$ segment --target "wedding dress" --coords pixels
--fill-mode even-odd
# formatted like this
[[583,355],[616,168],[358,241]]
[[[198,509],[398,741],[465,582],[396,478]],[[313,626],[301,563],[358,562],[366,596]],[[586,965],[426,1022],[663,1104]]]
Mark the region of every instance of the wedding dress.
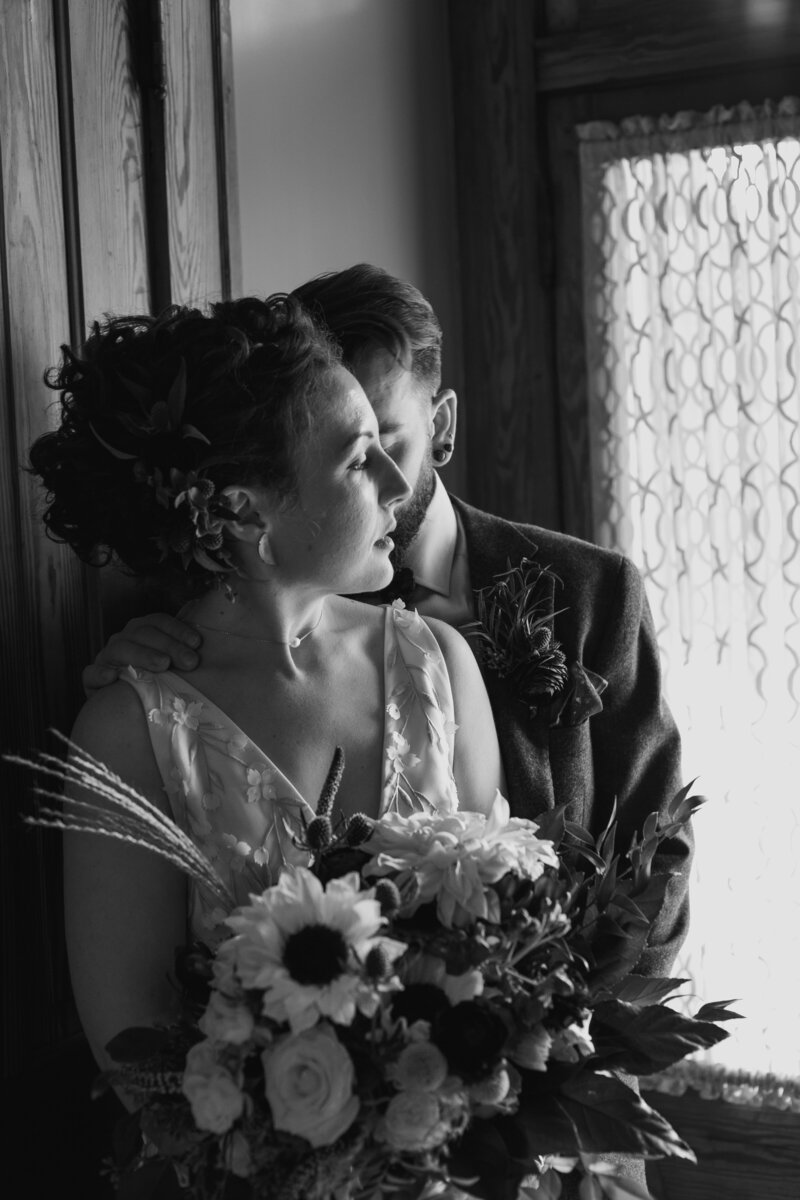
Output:
[[[275,882],[283,865],[306,865],[309,854],[297,846],[295,838],[303,831],[303,816],[311,820],[315,810],[271,760],[223,711],[185,679],[170,672],[151,674],[130,668],[123,677],[137,690],[147,716],[151,743],[175,821],[204,852],[239,903]],[[404,815],[426,810],[450,813],[457,808],[457,793],[452,771],[455,728],[452,692],[448,672],[438,643],[423,619],[397,602],[385,610],[383,776],[379,815],[392,811]],[[195,938],[212,945],[230,933],[222,923],[226,916],[199,887],[190,894],[190,933]]]

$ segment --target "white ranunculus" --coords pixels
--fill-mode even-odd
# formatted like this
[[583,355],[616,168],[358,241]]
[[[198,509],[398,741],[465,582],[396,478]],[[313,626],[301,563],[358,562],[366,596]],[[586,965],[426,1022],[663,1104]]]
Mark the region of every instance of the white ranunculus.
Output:
[[443,1142],[450,1131],[450,1124],[444,1119],[439,1100],[433,1093],[420,1091],[402,1091],[392,1098],[386,1110],[382,1133],[385,1140],[394,1150],[401,1151],[420,1152],[431,1149]]
[[216,991],[212,991],[207,1007],[198,1023],[201,1030],[209,1039],[240,1045],[252,1038],[254,1028],[254,1018],[249,1008],[243,1001],[237,1002],[231,1001]]
[[589,1027],[591,1019],[591,1013],[586,1013],[582,1021],[568,1026],[554,1035],[553,1040],[551,1054],[554,1060],[570,1063],[576,1063],[593,1053],[595,1049],[593,1041],[589,1033]]
[[511,817],[507,800],[497,791],[490,815],[462,811],[448,814],[416,813],[406,818],[390,812],[376,822],[372,834],[361,848],[374,856],[363,870],[366,877],[412,870],[420,883],[420,892],[408,909],[411,913],[422,904],[435,900],[439,919],[448,927],[469,925],[477,918],[499,920],[499,901],[490,886],[510,871],[531,880],[538,879],[546,865],[558,866],[558,859],[552,842],[536,837],[537,826],[533,821]]
[[226,1133],[244,1110],[244,1098],[238,1083],[229,1072],[217,1062],[213,1044],[207,1040],[192,1047],[187,1054],[182,1090],[190,1103],[195,1123],[199,1129],[218,1134]]
[[314,1028],[278,1039],[262,1053],[266,1095],[276,1128],[305,1138],[315,1147],[331,1145],[353,1124],[359,1110],[359,1099],[353,1094],[354,1072],[352,1061],[330,1026],[320,1023]]
[[520,1032],[510,1041],[506,1051],[509,1058],[518,1065],[528,1070],[545,1071],[550,1053],[553,1039],[549,1032],[540,1024],[531,1029]]
[[446,1058],[436,1046],[429,1042],[419,1041],[411,1043],[405,1047],[387,1073],[398,1089],[423,1092],[437,1091],[443,1084],[448,1074],[448,1064]]

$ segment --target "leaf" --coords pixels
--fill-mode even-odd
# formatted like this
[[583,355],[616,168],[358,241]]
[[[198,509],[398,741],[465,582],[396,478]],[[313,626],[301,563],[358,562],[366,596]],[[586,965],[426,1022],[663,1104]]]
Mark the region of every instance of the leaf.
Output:
[[693,1151],[660,1114],[650,1107],[630,1088],[613,1077],[582,1072],[563,1082],[555,1101],[573,1125],[580,1150],[585,1153],[611,1153],[628,1152],[640,1155],[674,1156],[696,1161]]
[[707,1048],[725,1039],[729,1035],[710,1022],[684,1016],[663,1005],[641,1005],[614,1000],[599,1003],[595,1008],[590,1031],[598,1054],[603,1059],[603,1063],[636,1074],[648,1074],[657,1072],[698,1050]]
[[602,1194],[613,1200],[654,1200],[653,1196],[646,1187],[644,1187],[635,1180],[621,1176],[613,1175],[598,1175],[597,1178]]
[[[122,384],[125,389],[137,403],[143,415],[148,416],[153,400],[153,394],[152,387],[145,384],[138,383],[129,377],[118,372],[117,377],[118,381]],[[141,434],[141,426],[136,426],[136,427]]]
[[114,1162],[118,1167],[123,1169],[137,1160],[142,1147],[142,1141],[139,1112],[126,1113],[115,1122],[112,1132],[111,1144]]
[[119,450],[114,447],[102,438],[90,420],[89,427],[97,441],[114,457],[120,460],[127,460],[132,461],[137,459],[138,455],[134,453],[130,453]]
[[168,415],[168,430],[173,431],[178,431],[181,425],[185,405],[187,372],[185,360],[182,355],[179,359],[177,371],[168,394],[166,404]]
[[121,1176],[116,1194],[116,1200],[180,1200],[182,1193],[175,1173],[170,1163],[160,1159],[154,1159]]
[[517,1141],[508,1119],[473,1120],[465,1134],[451,1148],[448,1164],[449,1174],[454,1179],[469,1180],[469,1194],[484,1200],[517,1200],[520,1184],[527,1172],[525,1162],[509,1148]]
[[118,1033],[106,1046],[106,1050],[116,1063],[135,1063],[152,1057],[162,1052],[168,1043],[170,1037],[166,1031],[149,1027],[131,1027]]
[[[653,977],[645,977],[632,974],[618,983],[614,990],[616,999],[630,1003],[659,1003],[685,984],[691,983],[690,979],[676,979]],[[706,1019],[715,1019],[710,1016]]]
[[181,436],[184,438],[190,438],[200,440],[205,443],[210,445],[211,444],[208,438],[199,430],[193,425],[185,422],[181,428]]
[[593,847],[595,843],[594,839],[588,831],[578,823],[569,820],[565,820],[565,826],[566,832],[580,842]]
[[537,831],[537,837],[553,842],[555,847],[559,846],[564,837],[566,825],[565,813],[567,805],[561,805],[536,817]]
[[730,1000],[729,1001],[711,1002],[704,1004],[695,1014],[695,1019],[699,1021],[723,1021],[733,1019],[743,1019],[742,1015],[728,1010],[727,1006],[738,1001]]
[[668,814],[672,821],[677,822],[682,825],[686,824],[701,807],[708,802],[706,797],[699,795],[689,795],[697,779],[693,779],[683,787],[679,791],[670,803],[668,810]]

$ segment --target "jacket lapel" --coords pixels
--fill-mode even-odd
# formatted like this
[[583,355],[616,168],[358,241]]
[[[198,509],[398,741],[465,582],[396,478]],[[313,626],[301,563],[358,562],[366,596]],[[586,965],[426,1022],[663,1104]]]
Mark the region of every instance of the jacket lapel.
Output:
[[[506,775],[508,798],[513,816],[533,819],[545,810],[556,806],[549,754],[549,728],[530,719],[527,706],[513,695],[506,682],[480,664],[492,707]],[[472,589],[476,590],[493,584],[508,565],[517,566],[523,557],[534,559],[538,548],[518,527],[504,520],[479,511],[455,498],[450,497],[464,527]],[[550,621],[552,626],[554,606],[554,584],[549,580]]]

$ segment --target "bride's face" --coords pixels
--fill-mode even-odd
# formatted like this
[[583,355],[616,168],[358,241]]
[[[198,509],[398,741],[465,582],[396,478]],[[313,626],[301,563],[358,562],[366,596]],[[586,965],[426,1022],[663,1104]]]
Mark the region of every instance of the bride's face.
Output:
[[339,367],[330,373],[330,385],[316,398],[313,428],[300,449],[296,464],[298,486],[296,503],[270,520],[270,545],[281,575],[288,581],[319,586],[341,594],[378,590],[391,580],[393,569],[388,557],[394,545],[389,535],[396,524],[395,508],[412,494],[404,475],[380,445],[376,417],[361,387],[350,373]]

